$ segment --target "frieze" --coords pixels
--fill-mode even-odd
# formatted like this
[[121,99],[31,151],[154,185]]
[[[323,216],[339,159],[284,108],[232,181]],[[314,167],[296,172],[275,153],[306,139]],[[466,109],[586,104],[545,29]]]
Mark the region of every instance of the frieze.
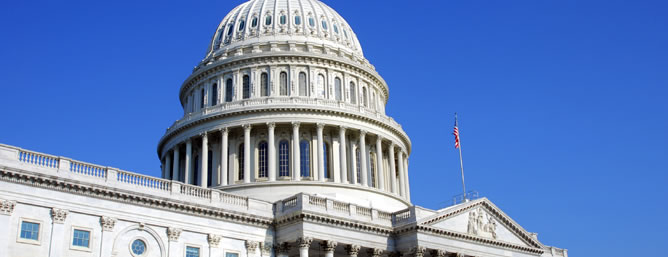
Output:
[[484,212],[481,208],[477,208],[479,209],[469,212],[469,218],[467,228],[467,233],[469,234],[486,237],[491,237],[497,239],[496,229],[497,225],[495,219],[490,215]]

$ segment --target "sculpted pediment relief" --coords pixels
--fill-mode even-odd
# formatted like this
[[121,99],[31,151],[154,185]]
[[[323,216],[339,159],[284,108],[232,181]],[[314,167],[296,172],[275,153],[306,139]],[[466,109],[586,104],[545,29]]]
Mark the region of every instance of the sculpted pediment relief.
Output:
[[487,199],[483,198],[441,210],[437,213],[431,216],[418,221],[419,226],[431,227],[435,229],[448,231],[475,237],[503,242],[526,247],[541,248],[542,244],[535,239],[526,231]]

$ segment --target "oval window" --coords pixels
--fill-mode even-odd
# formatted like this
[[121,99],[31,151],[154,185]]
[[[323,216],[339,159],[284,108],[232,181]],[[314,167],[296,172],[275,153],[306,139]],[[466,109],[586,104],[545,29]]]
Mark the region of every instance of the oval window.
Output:
[[283,25],[285,25],[287,21],[287,19],[285,15],[281,15],[279,21],[280,19],[280,24]]
[[243,31],[245,27],[245,21],[243,20],[241,20],[239,24],[239,28],[238,29],[239,31]]
[[253,28],[257,27],[258,23],[258,19],[257,17],[253,17],[252,22],[251,20],[251,25]]
[[346,39],[348,39],[348,35],[346,30],[344,28],[343,32]]
[[295,23],[296,25],[300,25],[301,23],[301,17],[299,16],[295,16]]
[[230,25],[227,33],[227,36],[230,36],[232,34],[233,30],[233,25],[234,24]]
[[327,24],[327,23],[324,19],[322,22],[322,27],[325,31],[326,30],[328,29]]
[[146,251],[146,245],[142,240],[138,239],[137,239],[132,243],[131,248],[132,253],[139,256],[143,255]]
[[309,17],[308,22],[309,20],[309,25],[312,27],[316,26],[315,25],[315,23],[314,18],[310,17]]
[[266,16],[265,21],[265,25],[268,26],[272,24],[272,17],[273,16],[270,15]]
[[339,32],[338,27],[335,23],[333,26],[333,28],[334,32],[338,34]]

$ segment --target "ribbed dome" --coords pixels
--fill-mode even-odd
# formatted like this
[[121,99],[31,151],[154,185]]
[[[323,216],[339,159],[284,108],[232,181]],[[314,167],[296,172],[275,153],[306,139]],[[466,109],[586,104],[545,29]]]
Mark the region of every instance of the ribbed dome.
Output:
[[356,36],[347,22],[334,10],[320,1],[316,0],[251,0],[238,6],[225,16],[214,34],[207,56],[211,56],[243,45],[250,45],[274,42],[304,42],[319,45],[325,45],[345,51],[363,58],[362,49]]

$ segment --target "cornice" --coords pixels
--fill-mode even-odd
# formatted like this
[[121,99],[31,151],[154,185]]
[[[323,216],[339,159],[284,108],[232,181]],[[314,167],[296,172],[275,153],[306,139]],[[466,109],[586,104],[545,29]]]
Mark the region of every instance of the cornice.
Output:
[[255,215],[226,210],[219,208],[171,199],[164,198],[115,188],[100,186],[84,182],[65,179],[53,176],[47,176],[0,166],[0,180],[20,184],[86,196],[147,207],[154,208],[191,215],[194,215],[227,221],[264,228],[268,228],[273,223],[273,218],[266,218]]
[[391,235],[393,231],[391,227],[387,227],[374,224],[370,224],[363,222],[339,218],[319,213],[312,213],[304,210],[294,212],[276,219],[276,223],[275,224],[277,228],[286,226],[301,222],[310,222],[322,224],[334,227],[337,227],[347,229],[353,229],[357,231],[361,231],[387,236]]
[[528,247],[524,246],[480,237],[462,233],[450,231],[429,226],[414,225],[414,230],[418,232],[428,233],[429,234],[448,237],[462,240],[469,241],[486,245],[506,248],[532,254],[541,254],[545,251],[540,247],[536,248]]

